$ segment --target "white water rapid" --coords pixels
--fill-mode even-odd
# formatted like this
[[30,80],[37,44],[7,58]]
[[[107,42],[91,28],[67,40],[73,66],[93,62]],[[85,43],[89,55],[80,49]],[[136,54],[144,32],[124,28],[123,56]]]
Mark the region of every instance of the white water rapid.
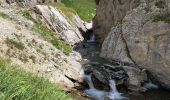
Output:
[[88,43],[93,42],[95,42],[95,36],[96,35],[92,34],[91,33],[90,38],[91,39],[87,40]]
[[108,92],[100,90],[95,89],[95,88],[92,81],[91,76],[92,75],[86,75],[84,74],[83,76],[84,80],[88,83],[89,87],[89,89],[86,89],[85,92],[88,96],[95,100],[123,100],[127,98],[121,96],[121,95],[117,90],[116,85],[114,80],[109,80],[109,84],[111,89],[110,92]]

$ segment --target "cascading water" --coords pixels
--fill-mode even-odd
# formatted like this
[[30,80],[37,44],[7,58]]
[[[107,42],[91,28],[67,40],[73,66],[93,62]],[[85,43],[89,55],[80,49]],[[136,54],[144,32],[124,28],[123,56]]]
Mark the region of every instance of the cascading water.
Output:
[[95,35],[92,33],[90,36],[89,40],[87,40],[88,43],[93,42],[95,42]]
[[107,92],[100,90],[95,89],[95,88],[92,81],[91,77],[91,73],[90,75],[86,75],[84,74],[83,76],[84,80],[88,83],[89,87],[89,89],[86,89],[85,92],[87,95],[95,100],[120,100],[125,99],[125,98],[121,96],[121,94],[117,91],[115,81],[113,80],[109,80],[110,85],[109,83],[111,89],[110,92]]

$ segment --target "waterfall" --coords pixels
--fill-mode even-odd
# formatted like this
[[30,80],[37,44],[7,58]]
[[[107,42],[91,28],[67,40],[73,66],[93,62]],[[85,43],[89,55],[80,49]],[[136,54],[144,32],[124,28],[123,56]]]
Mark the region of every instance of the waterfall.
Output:
[[116,85],[114,80],[109,80],[109,84],[111,89],[110,92],[108,92],[100,90],[95,89],[95,88],[92,81],[91,76],[92,75],[83,75],[84,80],[88,83],[89,87],[89,89],[86,89],[85,92],[87,95],[95,100],[120,100],[125,99],[125,98],[121,96],[121,95],[117,90]]
[[88,84],[90,89],[94,89],[94,87],[91,77],[91,75],[84,75],[84,79]]
[[86,41],[90,43],[91,42],[95,42],[95,35],[93,33],[90,35],[90,39]]
[[109,96],[108,97],[112,100],[120,100],[124,98],[120,96],[122,95],[117,91],[116,85],[114,80],[109,80],[110,85],[109,83],[111,89],[109,93]]

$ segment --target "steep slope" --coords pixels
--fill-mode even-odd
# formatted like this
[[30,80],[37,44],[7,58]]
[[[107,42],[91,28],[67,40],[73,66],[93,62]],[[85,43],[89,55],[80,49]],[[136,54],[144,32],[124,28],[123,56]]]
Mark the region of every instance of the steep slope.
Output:
[[[38,75],[46,78],[52,82],[54,83],[58,83],[66,87],[67,88],[73,88],[76,81],[80,81],[80,78],[81,64],[75,60],[66,55],[62,52],[62,48],[61,46],[60,50],[54,46],[59,44],[52,44],[49,40],[50,37],[45,38],[41,32],[45,29],[41,30],[40,31],[39,27],[35,27],[36,23],[23,17],[22,15],[22,11],[15,6],[16,7],[10,6],[11,7],[6,6],[4,7],[0,7],[0,28],[1,26],[0,35],[0,46],[3,48],[0,48],[0,57],[8,59],[10,59],[12,63],[20,65],[22,68],[30,72],[38,74]],[[55,40],[60,43],[60,41],[62,40]],[[51,32],[47,31],[46,30],[47,34]],[[71,80],[76,80],[73,82],[74,81]],[[59,38],[54,38],[57,39]]]

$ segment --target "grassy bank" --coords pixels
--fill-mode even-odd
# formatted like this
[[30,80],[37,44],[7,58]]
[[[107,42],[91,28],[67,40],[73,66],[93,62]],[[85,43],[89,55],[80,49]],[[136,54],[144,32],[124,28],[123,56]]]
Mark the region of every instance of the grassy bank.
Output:
[[89,22],[90,21],[91,21],[94,16],[96,11],[95,12],[96,7],[96,3],[95,0],[61,0],[63,4],[64,3],[67,7],[70,7],[74,9],[78,14],[81,18],[82,19]]
[[68,95],[63,91],[57,85],[53,84],[46,80],[42,78],[37,77],[31,74],[32,73],[27,73],[18,68],[18,67],[10,65],[7,61],[0,59],[0,100],[72,100],[69,95]]

